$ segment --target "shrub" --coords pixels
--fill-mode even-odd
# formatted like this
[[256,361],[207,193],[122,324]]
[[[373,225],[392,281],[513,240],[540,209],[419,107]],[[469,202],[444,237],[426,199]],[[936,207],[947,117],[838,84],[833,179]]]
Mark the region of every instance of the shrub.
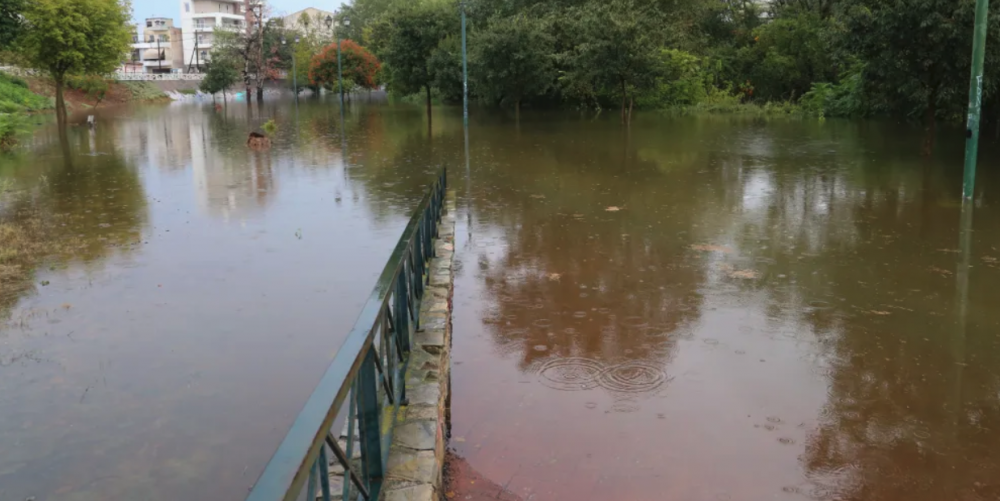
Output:
[[25,111],[36,111],[53,108],[52,101],[48,98],[35,94],[29,90],[26,82],[22,79],[2,73],[0,73],[0,113],[11,113]]
[[90,98],[95,100],[95,108],[103,100],[109,87],[108,82],[102,77],[95,75],[90,75],[78,76],[72,75],[67,78],[67,85],[69,88],[79,90],[86,93]]
[[0,113],[0,153],[5,153],[10,151],[17,145],[19,136],[27,131],[27,117],[22,113]]

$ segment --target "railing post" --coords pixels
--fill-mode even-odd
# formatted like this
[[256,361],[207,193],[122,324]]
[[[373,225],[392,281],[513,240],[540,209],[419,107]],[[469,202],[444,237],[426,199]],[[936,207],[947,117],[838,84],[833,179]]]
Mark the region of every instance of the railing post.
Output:
[[358,376],[358,394],[359,434],[364,478],[368,483],[367,487],[372,501],[378,501],[383,477],[383,472],[381,438],[381,420],[375,359],[376,351],[372,345],[368,351],[362,364]]

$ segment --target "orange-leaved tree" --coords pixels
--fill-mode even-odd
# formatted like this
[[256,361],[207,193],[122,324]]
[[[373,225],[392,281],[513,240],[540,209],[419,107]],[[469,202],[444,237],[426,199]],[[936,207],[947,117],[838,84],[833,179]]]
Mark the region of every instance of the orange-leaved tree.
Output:
[[[366,49],[349,39],[341,40],[341,53],[343,78],[345,82],[345,88],[349,89],[352,85],[368,89],[373,89],[377,87],[377,78],[381,65],[375,56]],[[325,47],[312,58],[309,71],[310,82],[317,87],[321,85],[331,89],[337,89],[338,81],[337,44],[333,43]]]

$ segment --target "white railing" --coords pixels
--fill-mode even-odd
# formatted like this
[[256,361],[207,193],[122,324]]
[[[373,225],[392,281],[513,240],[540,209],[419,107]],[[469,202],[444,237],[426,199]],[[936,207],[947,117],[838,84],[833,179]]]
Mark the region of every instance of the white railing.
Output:
[[200,81],[204,79],[204,74],[194,73],[167,73],[161,74],[139,73],[129,73],[117,72],[110,75],[111,78],[118,81],[181,81],[185,80],[190,81]]

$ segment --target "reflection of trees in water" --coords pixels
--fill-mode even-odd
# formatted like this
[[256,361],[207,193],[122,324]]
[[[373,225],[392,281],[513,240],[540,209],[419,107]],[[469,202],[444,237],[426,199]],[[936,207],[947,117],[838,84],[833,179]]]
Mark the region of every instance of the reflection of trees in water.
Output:
[[[626,138],[598,127],[575,130],[571,140],[552,140],[545,130],[531,131],[529,126],[518,138],[515,131],[493,131],[478,138],[474,158],[481,159],[473,177],[475,185],[470,201],[476,222],[469,244],[477,258],[477,271],[489,293],[484,321],[500,352],[519,356],[521,371],[537,371],[549,361],[571,357],[590,359],[601,364],[593,369],[583,366],[569,370],[596,371],[623,361],[645,361],[661,373],[685,325],[698,317],[702,300],[697,288],[704,279],[702,267],[677,259],[687,246],[676,238],[678,230],[690,226],[693,212],[671,213],[664,208],[668,192],[655,164],[640,159]],[[646,366],[636,366],[636,378],[658,383],[659,374],[639,373]],[[679,173],[676,182],[684,182],[691,173]],[[620,207],[620,211],[607,211],[608,206]]]
[[4,206],[0,218],[27,231],[22,234],[31,240],[26,246],[32,251],[18,263],[19,275],[3,283],[4,294],[0,294],[0,312],[8,313],[22,295],[34,289],[30,285],[35,268],[44,261],[53,260],[60,264],[75,262],[97,263],[117,253],[127,253],[141,242],[142,230],[146,223],[146,201],[142,186],[136,171],[115,147],[115,131],[111,129],[94,131],[79,129],[70,131],[68,138],[71,151],[67,162],[59,151],[63,148],[58,141],[39,141],[35,150],[12,159],[11,169],[17,173],[25,189],[12,196],[14,202]]
[[[815,429],[810,434],[802,460],[816,498],[861,500],[934,499],[992,499],[1000,494],[995,475],[1000,465],[989,445],[1000,442],[1000,348],[993,335],[971,320],[967,331],[955,323],[955,264],[958,218],[943,165],[927,164],[914,170],[920,159],[883,153],[875,155],[849,138],[838,137],[839,147],[831,153],[826,142],[818,139],[795,150],[777,148],[763,158],[744,154],[721,165],[735,181],[728,204],[739,209],[726,223],[725,237],[761,271],[769,318],[799,321],[805,328],[791,334],[802,340],[816,342],[817,359],[828,381],[828,398]],[[986,297],[991,270],[977,267],[984,280],[980,297]],[[992,322],[988,315],[979,316],[981,326]]]

